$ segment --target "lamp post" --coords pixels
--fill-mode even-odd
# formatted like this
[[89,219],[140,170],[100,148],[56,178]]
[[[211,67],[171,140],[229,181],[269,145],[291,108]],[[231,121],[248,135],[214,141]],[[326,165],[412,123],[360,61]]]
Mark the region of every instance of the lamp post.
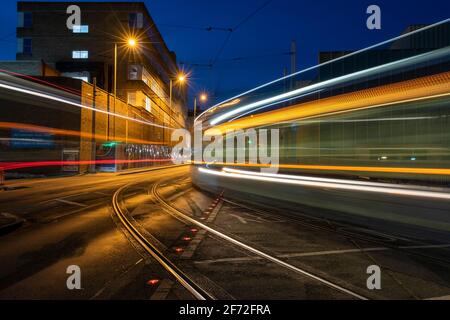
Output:
[[[203,92],[200,96],[200,101],[203,103],[207,101],[207,95],[204,93]],[[196,117],[197,103],[197,97],[195,97],[194,100],[194,122]]]
[[186,76],[183,74],[179,74],[177,78],[176,79],[170,78],[169,89],[169,108],[171,111],[172,104],[172,100],[173,84],[173,80],[177,80],[180,84],[185,82],[184,81],[186,80]]
[[[176,78],[170,78],[169,85],[169,114],[170,118],[174,118],[173,117],[172,110],[172,104],[173,88],[173,84],[174,80],[179,81],[177,82],[181,84],[182,84],[186,81],[186,77],[184,74],[180,73]],[[163,127],[163,142],[165,139],[165,131]],[[169,119],[169,120],[170,121],[172,119]]]
[[[113,81],[114,85],[113,89],[114,99],[114,108],[113,112],[115,113],[116,102],[117,96],[117,64],[118,48],[118,44],[116,41],[114,44],[114,77]],[[128,47],[132,48],[136,47],[137,43],[136,39],[132,38],[129,38],[126,43],[127,43]],[[128,139],[128,119],[126,119],[126,143]],[[114,126],[113,136],[115,140],[115,116],[114,118]],[[108,114],[108,129],[109,127],[109,112]],[[108,141],[109,139],[109,129],[108,131]],[[127,117],[128,115],[128,107],[127,109]]]

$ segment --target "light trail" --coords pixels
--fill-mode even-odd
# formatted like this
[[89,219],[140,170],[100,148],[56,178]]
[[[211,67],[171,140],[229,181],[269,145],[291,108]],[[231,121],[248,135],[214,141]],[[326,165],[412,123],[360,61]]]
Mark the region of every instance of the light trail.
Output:
[[284,169],[316,170],[319,171],[335,171],[366,172],[412,174],[435,175],[450,175],[450,168],[420,168],[398,167],[382,167],[360,166],[349,166],[327,165],[306,165],[284,164],[270,165],[272,164],[244,163],[233,163],[219,162],[209,163],[201,161],[193,161],[190,163],[197,165],[206,165],[229,166],[241,167],[264,168],[268,168],[272,167]]
[[104,114],[119,118],[133,122],[140,123],[146,125],[153,126],[170,130],[175,130],[175,128],[165,126],[156,124],[151,122],[137,119],[107,111],[87,106],[65,99],[47,94],[30,90],[9,85],[0,82],[0,87],[5,89],[22,93],[59,102],[85,109]]
[[295,97],[302,94],[306,94],[316,90],[322,89],[331,86],[341,84],[347,81],[351,81],[383,72],[393,71],[393,70],[419,64],[429,60],[438,59],[446,56],[450,53],[450,48],[442,48],[434,51],[421,54],[382,65],[363,70],[317,83],[285,93],[251,103],[234,109],[216,117],[210,121],[210,125],[215,125],[239,113],[254,109],[258,107],[280,101],[288,98]]
[[446,200],[450,200],[450,193],[415,190],[403,189],[405,188],[379,186],[355,184],[350,184],[347,182],[341,183],[320,181],[320,180],[315,181],[310,179],[308,180],[304,179],[300,176],[292,178],[286,178],[274,176],[266,176],[261,173],[240,171],[246,173],[236,173],[214,170],[203,168],[198,168],[199,172],[211,175],[222,176],[220,177],[266,182],[270,182],[282,184],[295,185],[317,188],[325,188],[360,192],[362,191],[366,192],[386,194],[398,196],[403,196],[427,198]]
[[[365,186],[384,187],[395,188],[408,189],[423,190],[423,187],[407,185],[387,183],[372,182],[347,179],[324,178],[309,176],[300,175],[284,174],[279,174],[250,171],[227,168],[226,167],[222,169],[224,172],[242,174],[258,176],[287,179],[303,181],[310,181],[321,182],[334,183]],[[432,190],[438,192],[443,192],[445,193],[450,190],[444,188],[427,188],[427,190]]]
[[207,130],[206,135],[220,134],[230,130],[236,130],[253,127],[251,128],[267,125],[281,123],[294,120],[309,119],[314,117],[328,115],[365,109],[382,107],[397,104],[408,103],[446,97],[450,96],[450,72],[447,72],[439,74],[405,81],[393,84],[385,85],[308,102],[303,103],[259,114],[257,114],[230,122],[220,124]]
[[77,89],[73,88],[69,88],[52,83],[35,77],[15,72],[3,69],[0,69],[0,73],[4,73],[8,75],[12,75],[16,77],[30,79],[33,81],[45,84],[46,86],[50,86],[67,92],[78,96],[81,96],[81,91]]
[[173,160],[170,158],[165,158],[163,159],[149,159],[127,160],[91,160],[69,161],[58,161],[60,160],[52,161],[42,161],[20,162],[0,162],[0,169],[5,171],[12,170],[37,167],[54,166],[78,166],[82,165],[113,164],[119,164],[142,163],[156,163],[167,162]]
[[229,120],[230,121],[234,121],[247,115],[252,113],[253,112],[261,110],[275,105],[290,101],[310,95],[322,92],[324,90],[322,89],[314,91],[305,94],[293,97],[292,97],[279,101],[266,105],[260,107],[243,113]]
[[240,98],[245,95],[251,93],[268,86],[287,79],[292,78],[296,76],[321,67],[347,58],[370,50],[401,39],[412,35],[444,24],[450,22],[450,18],[413,31],[401,35],[384,41],[374,45],[370,46],[331,60],[322,63],[299,71],[293,74],[285,76],[262,85],[232,97],[221,102],[217,104],[206,110],[195,119],[195,123],[204,115],[212,112],[218,109],[222,108],[222,106],[230,101],[235,99]]
[[[32,132],[47,133],[55,135],[68,136],[78,137],[82,138],[89,139],[95,138],[96,141],[108,141],[106,138],[106,134],[94,134],[86,132],[82,132],[73,130],[61,129],[30,124],[17,123],[13,122],[0,122],[0,128],[7,129],[19,129],[28,131]],[[162,145],[164,142],[157,141],[153,141],[131,138],[128,137],[128,142],[131,143],[143,144]],[[115,140],[121,140],[126,141],[125,137],[116,136]]]

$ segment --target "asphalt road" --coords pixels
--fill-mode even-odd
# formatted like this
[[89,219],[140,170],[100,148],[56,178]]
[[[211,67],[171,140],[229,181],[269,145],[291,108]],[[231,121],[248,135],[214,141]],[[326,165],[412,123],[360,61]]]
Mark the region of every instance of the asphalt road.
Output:
[[[145,238],[157,248],[192,281],[218,299],[411,299],[450,298],[449,244],[437,245],[381,236],[372,230],[362,230],[330,220],[313,218],[300,208],[283,208],[280,203],[263,204],[248,196],[234,197],[226,193],[201,191],[193,187],[188,166],[131,174],[99,174],[62,178],[18,181],[9,184],[10,190],[0,192],[0,211],[23,218],[25,222],[20,228],[0,237],[0,299],[193,299],[192,295],[148,253],[118,218],[117,211],[111,203],[115,199],[128,220]],[[382,287],[378,290],[367,289],[367,268],[375,264],[381,268]],[[69,290],[66,285],[68,277],[67,268],[72,265],[80,266],[82,290]]]
[[[131,242],[112,217],[111,202],[112,194],[121,186],[143,180],[149,183],[157,179],[176,177],[187,172],[186,166],[173,168],[127,175],[101,174],[49,179],[27,180],[8,184],[13,190],[0,192],[0,204],[1,212],[6,212],[23,218],[27,221],[20,229],[0,237],[0,299],[73,299],[110,298],[149,299],[155,287],[146,283],[163,270],[146,255],[139,251],[139,247]],[[70,265],[80,266],[82,290],[67,290],[66,281],[69,275],[65,272]]]

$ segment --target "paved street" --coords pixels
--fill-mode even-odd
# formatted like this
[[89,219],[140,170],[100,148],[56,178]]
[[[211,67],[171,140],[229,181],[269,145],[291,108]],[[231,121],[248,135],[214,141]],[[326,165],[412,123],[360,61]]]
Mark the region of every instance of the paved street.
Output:
[[[228,198],[226,194],[207,193],[192,187],[188,165],[139,173],[86,175],[42,181],[24,180],[10,185],[11,190],[0,193],[8,213],[24,218],[25,222],[16,230],[1,237],[2,242],[0,256],[3,262],[1,269],[0,296],[5,299],[29,298],[64,299],[186,299],[193,297],[136,240],[118,219],[111,205],[112,197],[119,190],[120,205],[126,212],[127,219],[157,248],[188,277],[218,299],[358,299],[362,297],[373,299],[421,299],[443,297],[450,295],[448,269],[449,245],[428,246],[403,239],[400,249],[391,247],[387,241],[374,238],[370,230],[341,233],[331,221],[328,226],[322,220],[249,202]],[[373,264],[381,266],[383,273],[383,286],[381,291],[371,291],[366,288],[367,267]],[[82,290],[68,290],[66,268],[70,265],[77,265],[81,268]],[[158,199],[165,201],[174,209],[213,229],[217,234],[208,231],[166,209]],[[221,237],[222,233],[240,242],[237,245]],[[239,244],[244,244],[257,252],[244,248]],[[288,264],[283,266],[272,257]],[[269,254],[269,260],[258,253]],[[64,190],[58,186],[64,181]],[[440,257],[432,261],[431,256]]]

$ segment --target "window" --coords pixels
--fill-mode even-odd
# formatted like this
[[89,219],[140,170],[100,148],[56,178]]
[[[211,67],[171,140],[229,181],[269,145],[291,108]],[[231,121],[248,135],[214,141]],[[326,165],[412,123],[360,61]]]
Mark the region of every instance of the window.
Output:
[[136,92],[128,92],[128,104],[135,105],[136,105]]
[[23,53],[31,55],[32,53],[32,39],[30,38],[24,38],[23,41]]
[[129,27],[132,28],[143,28],[143,14],[141,13],[130,13],[129,16]]
[[24,14],[23,27],[27,28],[31,28],[32,26],[32,13],[30,12],[24,12]]
[[72,30],[74,34],[75,33],[89,33],[89,26],[87,25],[74,25]]
[[145,99],[145,109],[149,112],[151,112],[151,100],[150,98],[146,96]]
[[139,66],[135,65],[130,65],[129,68],[129,80],[138,80],[139,78]]
[[19,53],[23,53],[23,38],[17,38],[17,48],[16,52]]
[[32,53],[32,39],[30,38],[17,38],[17,53],[31,55]]
[[72,58],[75,59],[87,59],[88,57],[88,51],[72,51]]
[[31,28],[32,26],[32,13],[30,12],[18,12],[18,22],[17,26],[23,28]]

